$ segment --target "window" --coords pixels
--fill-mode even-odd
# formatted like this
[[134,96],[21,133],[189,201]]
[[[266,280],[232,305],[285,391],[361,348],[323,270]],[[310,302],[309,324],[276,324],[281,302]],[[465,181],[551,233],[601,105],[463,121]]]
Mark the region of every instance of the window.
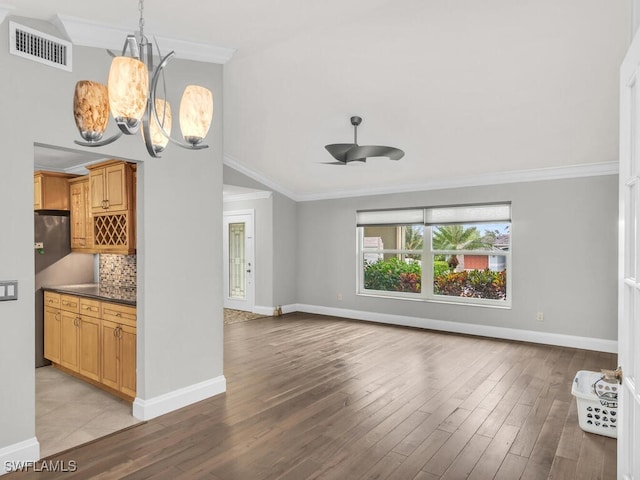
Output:
[[358,247],[359,294],[387,296],[422,300],[500,306],[510,306],[511,230],[510,203],[471,205],[394,210],[361,211],[357,213],[358,233]]

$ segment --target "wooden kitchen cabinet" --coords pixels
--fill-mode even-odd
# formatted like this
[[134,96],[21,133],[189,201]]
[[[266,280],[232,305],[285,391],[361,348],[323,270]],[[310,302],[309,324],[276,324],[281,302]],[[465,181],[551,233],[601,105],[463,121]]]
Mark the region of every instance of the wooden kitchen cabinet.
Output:
[[53,292],[46,291],[44,294],[44,357],[55,363],[60,363],[60,349],[61,327],[60,294]]
[[46,291],[45,296],[45,357],[61,367],[67,372],[128,400],[133,400],[136,395],[136,307]]
[[68,180],[77,176],[58,172],[36,171],[34,174],[34,210],[69,210],[69,187]]
[[90,205],[90,199],[89,176],[84,176],[69,180],[70,211],[71,231],[71,245],[72,251],[88,253],[93,252],[93,223]]
[[44,318],[44,357],[55,363],[60,363],[60,349],[61,327],[61,313],[59,308],[51,307],[46,305],[46,299],[45,297]]
[[101,379],[102,383],[131,397],[135,397],[136,391],[136,328],[131,326],[102,319],[102,349],[102,362]]
[[79,368],[79,325],[80,319],[78,314],[61,309],[60,349],[60,364],[65,367],[73,371],[77,372]]
[[136,363],[137,353],[136,349],[137,337],[137,332],[135,327],[122,325],[120,336],[120,370],[121,374],[120,391],[134,398],[136,394],[136,382],[137,376]]
[[111,160],[89,166],[89,204],[92,217],[92,238],[94,251],[102,253],[133,254],[136,248],[135,229],[135,187],[134,178],[135,165],[117,160]]
[[89,175],[90,185],[90,207],[93,214],[111,213],[118,212],[126,212],[129,208],[131,202],[132,190],[132,174],[133,170],[130,164],[122,161],[113,160],[92,165],[87,167],[90,171]]
[[101,313],[101,301],[84,298],[79,298],[80,321],[79,324],[79,344],[78,353],[79,357],[78,368],[79,373],[95,381],[99,381],[100,377],[100,339],[101,323],[100,319]]
[[135,397],[136,391],[136,341],[135,308],[123,305],[103,303],[102,336],[102,374],[101,381],[106,385],[131,397]]
[[79,361],[78,364],[78,372],[86,377],[96,381],[100,381],[100,337],[101,323],[100,319],[91,317],[86,315],[81,315],[79,323],[78,352]]

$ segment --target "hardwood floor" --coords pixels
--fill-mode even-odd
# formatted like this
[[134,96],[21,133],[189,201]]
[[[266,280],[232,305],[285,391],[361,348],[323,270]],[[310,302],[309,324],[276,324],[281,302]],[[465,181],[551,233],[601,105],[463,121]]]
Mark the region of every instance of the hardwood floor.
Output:
[[194,479],[225,480],[378,479],[419,480],[452,479],[616,479],[616,440],[583,432],[578,426],[576,403],[570,392],[576,371],[615,367],[616,355],[597,352],[490,339],[338,319],[318,315],[292,314],[277,318],[267,318],[225,326],[225,370],[227,393],[48,459],[77,462],[76,473],[17,472],[4,478]]

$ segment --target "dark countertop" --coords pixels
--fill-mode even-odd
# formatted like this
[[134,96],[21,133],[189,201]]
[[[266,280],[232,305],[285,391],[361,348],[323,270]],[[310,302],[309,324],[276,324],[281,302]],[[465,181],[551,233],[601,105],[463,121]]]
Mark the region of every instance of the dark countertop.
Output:
[[130,287],[112,286],[96,284],[84,284],[82,285],[74,285],[52,286],[43,287],[43,290],[72,295],[123,304],[127,305],[136,306],[136,287]]

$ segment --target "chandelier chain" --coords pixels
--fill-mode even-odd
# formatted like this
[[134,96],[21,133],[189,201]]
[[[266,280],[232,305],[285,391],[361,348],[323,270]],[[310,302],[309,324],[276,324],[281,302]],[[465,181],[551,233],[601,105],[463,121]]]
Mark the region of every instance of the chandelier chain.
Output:
[[144,39],[144,25],[145,23],[143,15],[144,5],[144,0],[139,0],[138,5],[138,9],[140,13],[139,24],[139,29],[141,38]]

